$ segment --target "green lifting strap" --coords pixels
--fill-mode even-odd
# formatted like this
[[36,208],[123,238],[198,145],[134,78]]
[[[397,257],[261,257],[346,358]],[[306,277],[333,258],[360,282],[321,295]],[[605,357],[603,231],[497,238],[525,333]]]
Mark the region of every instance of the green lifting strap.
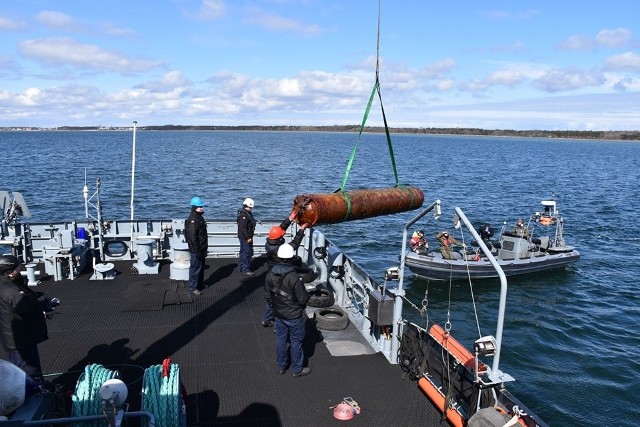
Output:
[[394,187],[402,189],[406,189],[409,193],[411,197],[411,201],[410,210],[414,209],[415,195],[413,191],[410,191],[408,186],[402,184],[398,184]]
[[343,179],[339,190],[343,192],[350,173],[351,168],[356,154],[361,135],[365,126],[372,104],[375,94],[379,85],[377,77],[367,105],[361,125],[357,140],[349,158]]
[[384,110],[380,89],[380,83],[378,77],[377,78],[370,96],[364,115],[360,128],[356,143],[351,153],[342,181],[341,185],[339,190],[344,191],[357,150],[360,141],[361,135],[363,131],[370,112],[373,100],[376,93],[377,93],[380,101],[385,130],[386,137],[392,166],[395,180],[395,186],[397,187],[399,183],[397,170],[390,134],[386,117]]
[[342,194],[345,199],[347,203],[347,211],[344,218],[344,221],[347,221],[350,217],[351,211],[351,207],[352,207],[349,195],[344,191],[342,191]]

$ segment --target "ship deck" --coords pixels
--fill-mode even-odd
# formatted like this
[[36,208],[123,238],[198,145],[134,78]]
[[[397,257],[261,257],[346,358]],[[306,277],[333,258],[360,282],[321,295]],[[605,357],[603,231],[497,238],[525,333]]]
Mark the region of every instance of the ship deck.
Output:
[[412,380],[404,379],[400,366],[390,364],[381,353],[332,355],[331,347],[362,348],[361,337],[352,324],[345,331],[331,332],[316,329],[311,319],[307,319],[307,332],[304,344],[305,354],[312,371],[308,376],[293,378],[289,371],[279,376],[275,363],[275,333],[260,324],[264,303],[262,288],[266,271],[259,258],[254,259],[255,278],[242,276],[237,270],[236,259],[207,258],[204,289],[200,297],[192,297],[186,290],[185,282],[169,279],[169,264],[162,264],[158,275],[139,275],[130,270],[134,261],[116,263],[118,274],[113,280],[89,280],[91,273],[83,273],[74,280],[44,280],[34,289],[59,298],[62,302],[48,322],[49,339],[39,346],[43,369],[51,382],[62,384],[65,390],[72,392],[85,366],[94,362],[119,371],[129,390],[127,401],[132,411],[140,410],[140,394],[144,369],[161,363],[166,358],[179,365],[180,377],[186,394],[187,426],[327,426],[342,423],[334,418],[330,408],[349,395],[360,404],[361,412],[348,422],[354,426],[391,425],[398,426],[441,425],[440,415]]

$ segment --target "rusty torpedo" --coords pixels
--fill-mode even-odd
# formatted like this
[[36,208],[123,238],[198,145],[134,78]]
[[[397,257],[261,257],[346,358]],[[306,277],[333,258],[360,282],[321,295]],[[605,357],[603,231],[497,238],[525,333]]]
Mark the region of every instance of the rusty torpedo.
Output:
[[424,194],[419,188],[410,186],[399,186],[390,188],[353,190],[348,192],[342,192],[299,195],[295,197],[293,209],[297,211],[297,222],[301,224],[307,223],[311,226],[319,224],[330,224],[398,213],[416,209],[422,206],[424,199]]

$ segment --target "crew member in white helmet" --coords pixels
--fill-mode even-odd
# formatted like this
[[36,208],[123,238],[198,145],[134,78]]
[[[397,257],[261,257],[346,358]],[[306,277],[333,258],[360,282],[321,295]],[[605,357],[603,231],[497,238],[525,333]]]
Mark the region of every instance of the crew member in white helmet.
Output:
[[237,233],[240,245],[238,268],[241,274],[248,276],[253,276],[254,274],[250,268],[251,260],[254,254],[253,245],[253,240],[256,223],[252,211],[255,205],[253,198],[246,198],[243,202],[243,208],[238,211],[237,220],[237,224],[238,228]]
[[289,367],[293,377],[305,376],[311,373],[311,368],[304,366],[304,353],[302,345],[305,335],[305,309],[309,296],[302,278],[292,264],[295,254],[295,250],[291,244],[285,243],[278,248],[277,255],[279,262],[271,268],[265,279],[264,291],[267,302],[272,308],[275,316],[275,323],[274,328],[276,335],[276,362],[278,373],[282,375]]

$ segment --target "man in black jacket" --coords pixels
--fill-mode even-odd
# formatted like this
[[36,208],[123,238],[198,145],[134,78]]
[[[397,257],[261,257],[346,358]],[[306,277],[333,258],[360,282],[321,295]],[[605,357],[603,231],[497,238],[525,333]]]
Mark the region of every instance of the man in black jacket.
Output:
[[[272,227],[269,232],[265,244],[265,250],[267,257],[267,266],[269,270],[275,265],[281,261],[277,255],[278,248],[285,243],[284,235],[296,216],[296,211],[292,211],[290,215],[282,221],[280,225]],[[270,304],[266,302],[263,314],[262,322],[262,326],[267,327],[273,326],[275,321],[273,311]],[[300,228],[290,243],[296,252],[304,237],[308,224],[304,223]],[[295,255],[291,263],[296,266],[300,266],[302,262],[301,258]]]
[[243,275],[254,276],[254,274],[250,269],[251,260],[254,254],[253,245],[253,240],[256,222],[252,212],[254,205],[254,200],[250,198],[246,198],[243,202],[243,208],[238,211],[237,220],[238,230],[237,228],[237,233],[240,245],[238,268]]
[[7,354],[9,361],[23,370],[32,378],[39,381],[43,379],[39,354],[37,345],[48,338],[46,320],[42,306],[33,292],[24,285],[20,270],[20,260],[12,255],[1,255],[0,260],[0,342]]
[[[293,377],[306,376],[312,371],[309,367],[303,367],[304,357],[302,342],[305,336],[305,317],[304,312],[309,295],[302,279],[291,264],[295,251],[291,245],[285,243],[279,247],[277,255],[280,260],[267,274],[264,287],[266,299],[273,309],[275,317],[275,332],[277,337],[276,354],[276,361],[278,372],[283,375],[290,364]],[[290,342],[290,349],[286,347]]]
[[204,267],[205,261],[208,251],[208,242],[207,225],[203,216],[205,203],[198,197],[193,197],[191,200],[191,211],[189,216],[185,222],[185,237],[190,254],[189,281],[189,292],[197,296],[201,294],[200,290],[203,286],[204,278]]

